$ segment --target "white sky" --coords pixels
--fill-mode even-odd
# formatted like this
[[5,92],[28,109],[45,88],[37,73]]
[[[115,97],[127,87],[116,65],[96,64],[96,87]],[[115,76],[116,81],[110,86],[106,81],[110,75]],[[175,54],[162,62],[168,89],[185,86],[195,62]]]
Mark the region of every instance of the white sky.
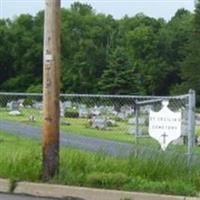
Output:
[[[70,8],[70,4],[77,1],[90,4],[96,11],[97,13],[101,13],[110,14],[115,18],[119,19],[125,15],[132,16],[140,12],[142,12],[146,15],[157,18],[162,17],[168,20],[175,14],[176,10],[180,8],[184,8],[193,11],[194,9],[194,0],[62,0],[62,7]],[[34,15],[40,10],[44,8],[44,0],[0,0],[0,18],[12,18],[23,13],[28,13]]]

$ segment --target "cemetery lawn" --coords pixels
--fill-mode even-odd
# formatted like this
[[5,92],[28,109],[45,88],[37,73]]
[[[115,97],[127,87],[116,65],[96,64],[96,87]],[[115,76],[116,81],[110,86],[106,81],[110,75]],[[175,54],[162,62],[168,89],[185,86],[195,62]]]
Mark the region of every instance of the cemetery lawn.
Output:
[[[60,154],[60,167],[59,174],[49,182],[51,183],[101,188],[115,189],[131,191],[139,191],[170,194],[195,196],[199,193],[200,187],[200,164],[198,163],[192,166],[190,173],[186,165],[186,161],[180,160],[180,158],[176,157],[166,159],[164,154],[157,158],[153,157],[144,159],[139,159],[133,156],[124,159],[120,158],[91,153],[79,150],[66,148],[62,148]],[[42,182],[41,178],[41,146],[38,141],[15,136],[1,132],[0,133],[0,177],[12,179],[13,183],[20,180],[39,182]]]
[[[67,133],[73,134],[86,135],[84,136],[96,137],[98,138],[111,140],[125,142],[134,142],[135,140],[134,136],[130,134],[126,133],[126,130],[128,133],[128,127],[131,126],[124,122],[118,122],[116,127],[111,127],[107,130],[101,130],[89,127],[89,124],[88,119],[82,118],[64,118],[62,121],[69,123],[71,125],[62,125],[61,123],[61,130]],[[22,115],[16,116],[12,116],[7,113],[9,112],[5,110],[7,109],[1,109],[0,112],[0,119],[2,119],[12,121],[19,122],[31,125],[33,126],[42,127],[42,116],[39,112],[38,110],[32,109],[22,109]],[[32,115],[36,118],[36,122],[32,122],[28,121],[28,119],[30,115]]]
[[[70,124],[68,125],[62,125],[62,122],[60,127],[62,132],[63,130],[67,135],[67,133],[81,135],[103,139],[111,140],[116,141],[132,143],[136,143],[136,138],[132,135],[128,133],[128,128],[133,127],[133,125],[128,125],[128,123],[123,121],[119,122],[117,122],[117,126],[113,127],[109,127],[108,130],[101,130],[93,128],[92,129],[89,125],[88,119],[84,118],[63,118],[62,121],[63,121]],[[23,108],[22,111],[22,115],[17,116],[13,116],[9,115],[7,110],[1,108],[0,111],[0,119],[24,123],[30,125],[38,127],[42,127],[42,115],[38,110],[34,109],[29,109]],[[154,140],[150,138],[138,138],[137,143],[141,145],[151,145],[159,147],[158,143]],[[30,122],[28,119],[30,115],[32,115],[36,118],[36,122]],[[200,136],[200,126],[196,126],[196,134]],[[185,151],[187,147],[184,147],[179,145],[178,149],[182,150],[180,151]],[[178,148],[176,147],[171,147],[174,148]]]

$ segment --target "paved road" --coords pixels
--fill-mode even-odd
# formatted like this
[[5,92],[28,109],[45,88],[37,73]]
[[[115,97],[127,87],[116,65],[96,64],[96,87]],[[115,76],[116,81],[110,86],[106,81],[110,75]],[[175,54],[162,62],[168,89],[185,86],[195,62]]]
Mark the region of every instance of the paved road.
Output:
[[0,200],[55,200],[57,199],[49,198],[42,198],[36,197],[26,196],[18,195],[4,194],[0,194]]

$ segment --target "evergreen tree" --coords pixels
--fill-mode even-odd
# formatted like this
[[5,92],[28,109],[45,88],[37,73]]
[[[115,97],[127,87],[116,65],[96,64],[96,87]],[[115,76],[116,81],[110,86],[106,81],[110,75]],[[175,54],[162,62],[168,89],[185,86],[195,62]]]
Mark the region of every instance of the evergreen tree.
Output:
[[99,82],[99,85],[101,92],[108,94],[133,94],[137,92],[136,75],[136,74],[133,67],[132,67],[124,48],[118,47],[117,47],[111,55],[109,61],[107,68],[105,69]]

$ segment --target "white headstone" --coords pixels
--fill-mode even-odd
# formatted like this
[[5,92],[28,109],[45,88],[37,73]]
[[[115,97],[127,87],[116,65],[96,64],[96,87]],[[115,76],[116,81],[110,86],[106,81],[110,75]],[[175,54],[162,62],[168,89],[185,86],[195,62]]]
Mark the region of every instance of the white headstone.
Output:
[[13,102],[8,103],[9,110],[12,111],[19,111],[19,105],[21,104],[16,101],[11,101]]
[[[137,122],[136,118],[129,118],[128,123],[130,125],[136,125],[137,123]],[[141,117],[139,118],[138,119],[138,124],[140,125],[144,125],[145,123],[145,118]]]
[[125,113],[121,112],[117,114],[117,117],[121,119],[122,120],[126,120],[126,116]]
[[34,108],[38,110],[42,110],[43,108],[43,103],[41,102],[36,102],[33,106]]
[[62,102],[61,100],[60,102],[60,117],[64,117],[65,111],[65,107],[63,103]]
[[91,114],[97,116],[101,114],[101,109],[99,107],[95,106],[91,109]]
[[[130,134],[134,134],[135,136],[137,132],[136,127],[130,127],[128,130],[129,135]],[[143,133],[141,129],[138,129],[138,136],[141,136]]]
[[135,125],[136,123],[136,118],[129,118],[128,120],[128,124],[131,125]]
[[149,133],[151,137],[157,140],[160,144],[163,151],[166,150],[167,146],[173,141],[177,139],[181,136],[181,112],[175,112],[171,111],[168,107],[168,101],[164,101],[162,102],[163,108],[158,112],[150,111],[149,122]]
[[200,136],[198,136],[196,140],[197,144],[197,146],[200,146]]
[[93,128],[104,129],[107,127],[107,121],[105,117],[103,117],[97,116],[99,117],[94,117],[92,120],[92,126]]
[[82,118],[87,118],[89,114],[88,110],[84,107],[80,107],[82,108],[79,108],[79,117]]
[[196,125],[200,126],[200,114],[196,114]]
[[72,106],[72,102],[70,101],[65,101],[63,104],[65,105],[62,105],[66,108],[71,108]]

